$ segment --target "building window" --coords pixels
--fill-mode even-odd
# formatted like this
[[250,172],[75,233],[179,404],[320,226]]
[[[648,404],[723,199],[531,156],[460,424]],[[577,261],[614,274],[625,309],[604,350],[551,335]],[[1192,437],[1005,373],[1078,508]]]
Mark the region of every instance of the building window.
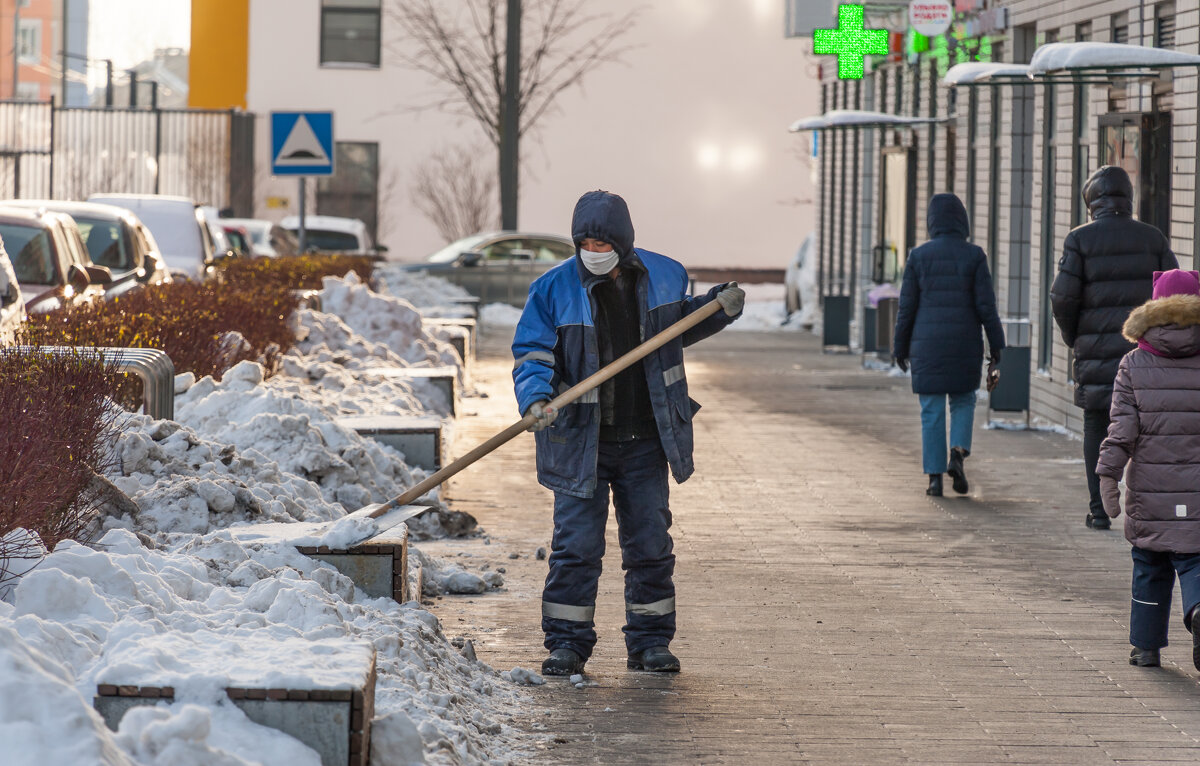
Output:
[[379,154],[378,144],[373,142],[335,142],[334,175],[320,178],[317,183],[316,214],[355,218],[364,221],[373,242],[377,242],[378,212]]
[[347,64],[377,68],[380,64],[381,36],[381,0],[322,0],[321,17],[320,61],[322,65]]
[[1129,36],[1128,15],[1125,11],[1121,13],[1115,14],[1111,17],[1111,31],[1113,43],[1125,44],[1129,42]]
[[21,19],[18,23],[18,54],[20,62],[26,64],[37,64],[41,62],[42,40],[42,21],[38,19]]
[[1158,4],[1155,8],[1154,46],[1161,48],[1175,48],[1176,29],[1175,2],[1165,2]]

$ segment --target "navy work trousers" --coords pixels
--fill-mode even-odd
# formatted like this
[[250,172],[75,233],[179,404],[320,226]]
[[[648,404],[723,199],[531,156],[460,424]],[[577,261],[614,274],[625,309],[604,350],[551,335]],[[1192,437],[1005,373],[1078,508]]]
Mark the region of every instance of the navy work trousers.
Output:
[[543,597],[543,627],[546,649],[569,648],[587,660],[597,639],[594,627],[594,611],[605,546],[605,531],[611,487],[625,574],[626,623],[624,629],[629,653],[669,644],[675,633],[675,594],[672,579],[675,560],[670,532],[671,514],[668,505],[668,463],[658,438],[599,442],[596,489],[590,499],[555,493],[553,542]]
[[1144,549],[1134,546],[1132,550],[1133,565],[1130,644],[1141,649],[1159,649],[1168,645],[1168,630],[1174,581],[1177,574],[1179,578],[1185,625],[1189,631],[1195,629],[1191,619],[1192,611],[1200,602],[1200,554],[1179,554]]

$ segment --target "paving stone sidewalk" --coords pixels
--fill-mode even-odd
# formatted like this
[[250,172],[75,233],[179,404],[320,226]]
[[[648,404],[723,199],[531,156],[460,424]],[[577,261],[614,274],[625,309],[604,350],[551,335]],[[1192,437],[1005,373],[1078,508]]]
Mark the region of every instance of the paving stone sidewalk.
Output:
[[[612,520],[597,615],[600,642],[587,671],[598,686],[578,690],[559,679],[531,692],[543,709],[515,713],[515,724],[545,737],[531,764],[777,764],[810,763],[1080,764],[1200,762],[1200,675],[1191,665],[1191,640],[1176,613],[1161,670],[1127,665],[1130,558],[1119,520],[1110,533],[1085,529],[1086,500],[1080,442],[1058,433],[982,429],[986,410],[979,406],[968,497],[926,498],[920,466],[918,407],[905,379],[862,369],[858,357],[821,354],[815,337],[794,333],[754,334],[727,332],[687,350],[691,395],[705,407],[696,417],[696,475],[683,485],[672,484],[679,632],[673,647],[685,669],[675,678],[625,671],[620,551]],[[522,437],[455,478],[446,489],[452,507],[475,514],[488,538],[423,545],[429,553],[507,569],[505,590],[487,595],[438,599],[432,606],[449,635],[471,638],[480,659],[501,670],[541,664],[540,591],[547,565],[532,554],[550,541],[552,494],[535,484],[532,438]],[[483,336],[473,384],[488,397],[467,399],[454,438],[458,455],[515,420],[506,334]]]

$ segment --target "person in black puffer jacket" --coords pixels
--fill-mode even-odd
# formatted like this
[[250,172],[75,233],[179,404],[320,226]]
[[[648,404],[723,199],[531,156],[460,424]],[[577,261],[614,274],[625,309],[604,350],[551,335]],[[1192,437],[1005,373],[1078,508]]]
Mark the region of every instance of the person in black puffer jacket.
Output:
[[1087,527],[1106,530],[1112,525],[1105,513],[1095,470],[1101,443],[1108,431],[1113,384],[1122,357],[1134,346],[1122,336],[1122,328],[1131,311],[1151,298],[1153,272],[1177,269],[1179,265],[1166,237],[1155,227],[1132,218],[1133,188],[1128,174],[1117,166],[1102,166],[1091,175],[1081,191],[1092,221],[1071,231],[1066,238],[1058,273],[1051,288],[1053,314],[1065,344],[1074,351],[1075,404],[1084,410],[1084,462],[1090,497]]
[[[962,461],[970,454],[976,392],[980,385],[984,350],[981,327],[986,331],[991,359],[996,363],[1005,344],[986,256],[981,248],[969,242],[969,219],[963,203],[953,194],[945,193],[931,197],[926,221],[931,240],[913,250],[906,263],[894,335],[893,354],[899,368],[906,371],[911,357],[913,392],[920,396],[924,471],[929,477],[928,495],[939,496],[943,493],[943,472],[951,475],[954,491],[965,494],[969,489]],[[948,398],[950,414],[950,451],[947,456],[946,408]]]

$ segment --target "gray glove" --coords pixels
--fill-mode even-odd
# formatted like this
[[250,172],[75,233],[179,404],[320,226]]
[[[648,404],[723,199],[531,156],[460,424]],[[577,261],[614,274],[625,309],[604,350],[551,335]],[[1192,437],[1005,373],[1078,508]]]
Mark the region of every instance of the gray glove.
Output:
[[728,283],[724,288],[717,293],[716,298],[717,302],[721,305],[727,315],[732,317],[737,315],[742,311],[745,300],[745,291],[738,287],[736,280]]
[[1099,475],[1101,497],[1106,514],[1111,518],[1117,518],[1121,513],[1120,499],[1121,500],[1119,485],[1117,480],[1109,476]]
[[546,406],[550,403],[546,401],[539,401],[530,405],[525,414],[526,417],[533,415],[536,419],[535,423],[527,430],[531,432],[541,431],[551,425],[558,412],[554,409]]

